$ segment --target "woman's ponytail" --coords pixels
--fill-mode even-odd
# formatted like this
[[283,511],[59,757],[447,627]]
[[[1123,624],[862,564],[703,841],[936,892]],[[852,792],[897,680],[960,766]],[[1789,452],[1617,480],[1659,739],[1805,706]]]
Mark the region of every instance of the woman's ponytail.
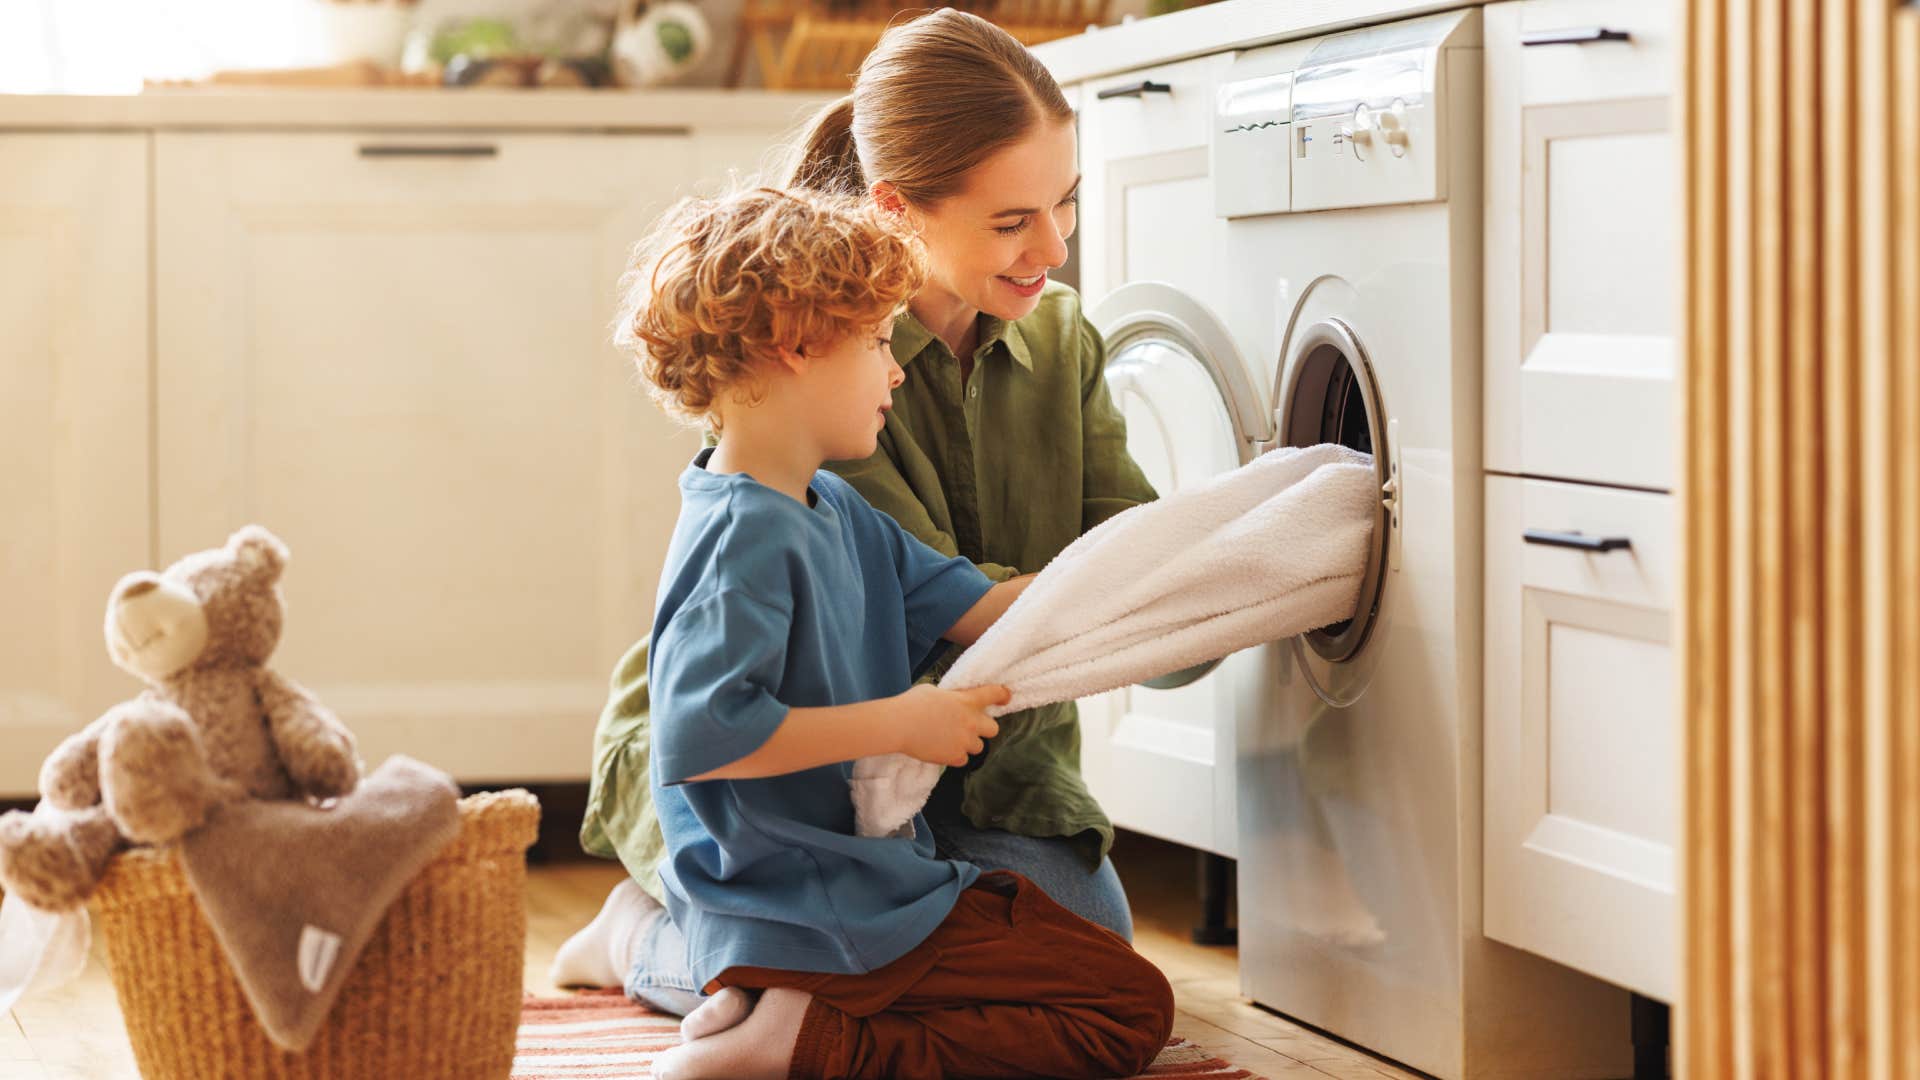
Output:
[[822,109],[814,118],[797,142],[781,186],[804,188],[828,193],[863,196],[867,189],[852,130],[855,97],[849,93]]

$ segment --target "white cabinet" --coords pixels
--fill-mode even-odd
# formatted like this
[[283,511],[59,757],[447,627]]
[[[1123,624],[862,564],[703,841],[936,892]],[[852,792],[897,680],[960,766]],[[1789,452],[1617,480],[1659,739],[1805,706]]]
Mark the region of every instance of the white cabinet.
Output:
[[[1206,364],[1225,364],[1244,381],[1231,340],[1201,299],[1225,295],[1225,221],[1214,216],[1208,147],[1217,77],[1231,62],[1232,54],[1219,54],[1100,79],[1077,85],[1081,164],[1079,287],[1088,310],[1109,341],[1109,384],[1129,426],[1128,448],[1163,495],[1239,464],[1234,430]],[[1261,649],[1229,658],[1210,675],[1182,686],[1132,686],[1082,700],[1082,772],[1092,793],[1116,825],[1231,857],[1237,852],[1234,718],[1239,701],[1270,691],[1272,675]],[[1161,282],[1184,331],[1157,323],[1153,332],[1119,332],[1101,312],[1102,302],[1123,284]],[[1168,417],[1206,418],[1210,406],[1220,422],[1168,429]],[[1207,340],[1185,341],[1181,333],[1200,332]]]
[[1485,463],[1488,470],[1670,491],[1675,477],[1675,316],[1679,306],[1679,171],[1671,118],[1678,11],[1661,0],[1528,0],[1485,7],[1486,137]]
[[122,573],[148,564],[151,552],[150,453],[148,139],[143,133],[33,134],[0,134],[0,341],[0,580],[7,587],[0,641],[0,792],[32,792],[40,761],[60,740],[139,687],[108,661],[101,629],[108,591]]
[[403,750],[470,780],[580,776],[611,662],[646,629],[654,586],[677,510],[676,476],[698,439],[665,420],[636,388],[631,368],[606,344],[616,282],[632,245],[690,172],[689,140],[673,135],[158,134],[156,140],[157,548],[161,562],[214,543],[248,520],[269,525],[291,545],[288,629],[275,663],[312,688],[355,728],[370,764]]
[[1216,77],[1232,60],[1231,54],[1219,54],[1088,82],[1080,88],[1079,128],[1082,171],[1080,214],[1080,291],[1089,307],[1119,285],[1134,281],[1164,281],[1193,296],[1219,296],[1224,284],[1225,221],[1214,216],[1208,166],[1208,142]]
[[1673,499],[1661,494],[1497,476],[1487,478],[1485,739],[1485,932],[1489,936],[1661,1000],[1673,1000],[1679,968],[1676,850],[1680,827],[1680,734],[1675,721],[1671,614],[1678,588],[1678,546]]

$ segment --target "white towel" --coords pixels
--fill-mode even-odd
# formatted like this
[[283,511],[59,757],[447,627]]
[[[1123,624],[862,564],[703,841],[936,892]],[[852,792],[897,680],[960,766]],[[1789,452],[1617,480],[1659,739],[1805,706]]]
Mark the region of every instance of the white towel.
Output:
[[[1330,444],[1275,450],[1202,486],[1130,509],[1082,536],[1051,561],[994,627],[962,655],[939,684],[946,690],[1001,683],[1011,689],[1011,702],[988,710],[995,716],[1110,690],[1353,617],[1364,577],[1380,490],[1370,456]],[[942,767],[895,754],[856,760],[852,777],[857,834],[864,836],[906,835]]]

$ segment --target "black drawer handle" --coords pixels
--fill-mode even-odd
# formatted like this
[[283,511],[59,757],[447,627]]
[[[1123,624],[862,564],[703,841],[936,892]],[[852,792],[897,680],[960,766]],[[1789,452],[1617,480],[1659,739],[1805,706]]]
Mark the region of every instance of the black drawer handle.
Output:
[[498,155],[498,147],[492,144],[361,144],[358,149],[359,156],[366,158],[430,157],[439,158],[490,158]]
[[1096,95],[1098,99],[1103,100],[1126,97],[1141,97],[1149,93],[1160,93],[1171,94],[1173,88],[1168,84],[1146,80],[1137,83],[1114,87],[1100,91]]
[[1631,539],[1624,537],[1590,537],[1574,531],[1563,532],[1529,529],[1523,533],[1523,540],[1528,544],[1575,549],[1595,553],[1603,553],[1619,550],[1630,550],[1632,546]]
[[1523,35],[1521,43],[1527,47],[1566,44],[1587,44],[1599,42],[1631,42],[1631,32],[1601,27],[1585,27],[1531,32]]

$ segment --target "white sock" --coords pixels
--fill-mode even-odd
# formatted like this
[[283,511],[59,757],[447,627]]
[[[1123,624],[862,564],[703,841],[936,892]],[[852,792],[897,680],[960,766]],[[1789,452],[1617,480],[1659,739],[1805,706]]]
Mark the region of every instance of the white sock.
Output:
[[664,908],[643,890],[636,881],[628,877],[613,888],[599,912],[588,926],[571,937],[558,950],[549,976],[556,985],[616,988],[623,986],[633,961],[635,947],[653,920],[664,915]]

